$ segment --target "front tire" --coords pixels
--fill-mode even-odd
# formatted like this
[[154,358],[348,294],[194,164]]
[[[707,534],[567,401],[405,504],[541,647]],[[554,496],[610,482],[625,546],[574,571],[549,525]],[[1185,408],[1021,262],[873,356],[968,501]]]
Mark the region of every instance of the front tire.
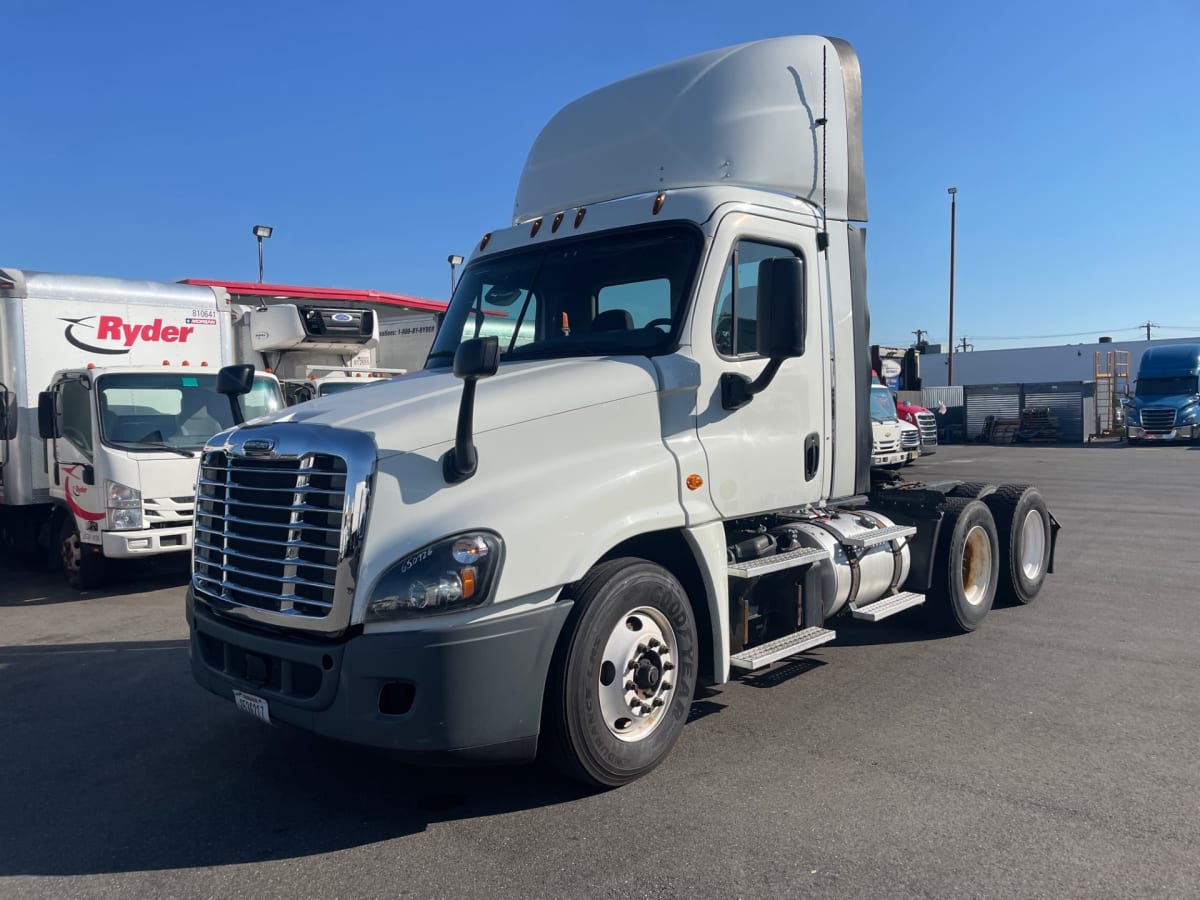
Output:
[[945,502],[943,519],[934,558],[933,581],[926,605],[931,624],[937,629],[952,633],[970,633],[980,626],[993,606],[999,578],[1000,551],[996,526],[991,511],[983,501],[967,498],[950,498]]
[[568,592],[575,602],[551,667],[547,685],[543,727],[548,759],[571,778],[602,787],[618,787],[645,775],[666,758],[686,723],[697,678],[698,658],[695,619],[687,597],[677,579],[660,565],[636,558],[622,558],[598,564]]
[[88,590],[101,586],[105,578],[105,558],[98,548],[81,542],[73,515],[65,515],[61,523],[59,537],[59,551],[62,568],[69,585],[77,590]]

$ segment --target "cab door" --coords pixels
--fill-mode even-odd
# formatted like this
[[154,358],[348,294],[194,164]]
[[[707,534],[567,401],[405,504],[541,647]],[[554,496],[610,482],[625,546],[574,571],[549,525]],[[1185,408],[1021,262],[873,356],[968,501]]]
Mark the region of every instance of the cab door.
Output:
[[[827,398],[827,339],[820,299],[815,228],[740,212],[727,213],[717,229],[701,284],[693,330],[693,352],[701,362],[697,428],[709,465],[708,485],[713,504],[724,519],[816,502],[827,496],[829,413]],[[802,262],[807,321],[805,355],[785,360],[771,384],[740,409],[724,409],[720,377],[731,372],[753,380],[769,362],[759,350],[757,332],[758,267],[762,259],[797,256]]]
[[53,413],[50,433],[44,426],[42,436],[46,439],[49,458],[51,496],[61,500],[75,517],[81,541],[85,543],[101,543],[100,528],[106,516],[102,485],[97,484],[94,462],[97,431],[92,401],[92,392],[81,379],[73,378],[56,382],[51,391],[49,405]]

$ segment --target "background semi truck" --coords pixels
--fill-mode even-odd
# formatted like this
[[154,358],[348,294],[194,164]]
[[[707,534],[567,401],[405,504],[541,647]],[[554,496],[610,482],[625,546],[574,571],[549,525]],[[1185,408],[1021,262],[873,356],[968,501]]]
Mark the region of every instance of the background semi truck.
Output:
[[1169,344],[1149,347],[1141,356],[1134,393],[1125,403],[1125,425],[1127,441],[1132,444],[1150,441],[1200,440],[1200,344]]
[[1051,568],[1057,526],[1037,489],[1022,485],[906,484],[890,471],[873,476],[864,231],[866,211],[858,58],[843,41],[812,36],[777,38],[704,53],[615,83],[567,105],[534,142],[519,184],[512,225],[483,235],[465,268],[423,371],[215,435],[202,457],[193,573],[187,603],[193,673],[200,684],[257,717],[425,758],[516,761],[542,754],[580,780],[609,787],[630,782],[663,761],[684,727],[698,682],[719,683],[830,641],[841,617],[876,621],[921,604],[935,629],[966,633],[980,626],[995,600],[1031,603]]
[[[106,559],[190,551],[198,455],[209,437],[235,423],[229,400],[217,392],[218,368],[233,362],[232,313],[224,292],[207,287],[23,271],[0,268],[0,456],[0,532],[5,542],[26,553],[46,553],[77,587],[93,587],[103,579]],[[279,387],[272,375],[259,375],[244,405],[248,417],[276,411],[282,407]]]

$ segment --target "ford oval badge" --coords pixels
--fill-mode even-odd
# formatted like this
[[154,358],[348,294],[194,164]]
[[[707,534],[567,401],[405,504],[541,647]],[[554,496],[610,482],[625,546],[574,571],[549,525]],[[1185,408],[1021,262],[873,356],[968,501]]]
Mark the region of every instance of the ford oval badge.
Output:
[[349,322],[353,320],[353,316],[347,313],[336,313],[331,316],[333,321],[340,322]]

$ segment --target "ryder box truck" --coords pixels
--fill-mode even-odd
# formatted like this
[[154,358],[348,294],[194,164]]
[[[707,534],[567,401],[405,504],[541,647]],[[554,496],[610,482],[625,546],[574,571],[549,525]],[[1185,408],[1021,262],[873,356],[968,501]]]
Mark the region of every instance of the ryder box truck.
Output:
[[982,624],[994,601],[1033,602],[1051,568],[1056,527],[1037,488],[1019,485],[906,484],[871,472],[870,366],[864,232],[866,209],[858,61],[849,44],[798,35],[706,52],[615,83],[565,106],[536,138],[520,180],[512,224],[482,236],[465,267],[423,371],[372,388],[306,404],[214,437],[204,451],[195,520],[211,539],[196,549],[187,605],[192,671],[200,684],[265,722],[282,721],[337,738],[406,752],[418,758],[518,761],[542,754],[579,779],[608,787],[630,782],[661,762],[681,735],[698,681],[718,684],[832,640],[843,616],[875,621],[922,604],[934,628],[968,633]]
[[[226,292],[209,287],[36,272],[0,267],[0,537],[18,552],[46,554],[76,587],[94,587],[103,580],[106,559],[191,551],[195,483],[200,451],[208,438],[235,423],[230,403],[216,391],[218,368],[233,362],[232,313]],[[261,415],[282,408],[280,389],[272,375],[259,374],[245,403],[246,416]]]

